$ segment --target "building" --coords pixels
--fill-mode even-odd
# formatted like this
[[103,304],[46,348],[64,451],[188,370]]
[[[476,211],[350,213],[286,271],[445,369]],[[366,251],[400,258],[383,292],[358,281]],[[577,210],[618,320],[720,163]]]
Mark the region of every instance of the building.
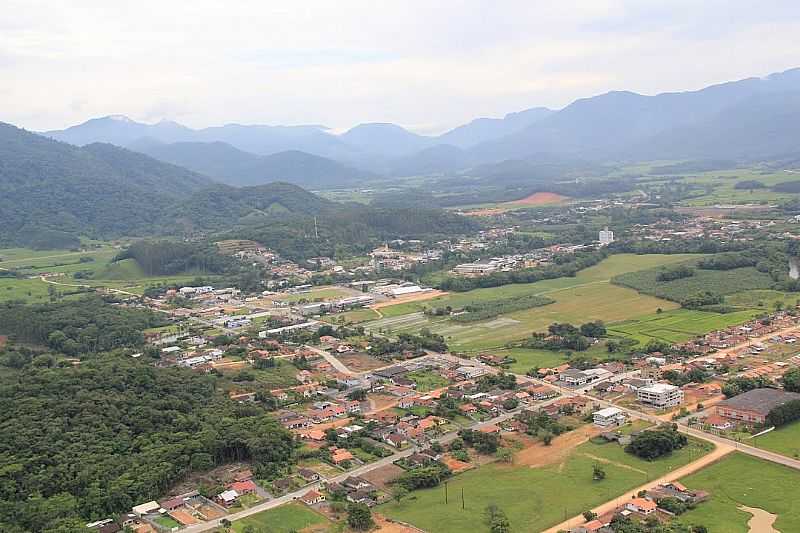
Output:
[[300,500],[307,505],[314,505],[325,501],[325,496],[322,494],[314,490],[311,490],[299,498]]
[[582,371],[574,368],[570,368],[562,372],[559,376],[559,380],[564,382],[569,385],[574,386],[580,386],[585,385],[588,381],[588,376]]
[[641,403],[653,406],[659,408],[671,407],[679,405],[683,402],[684,394],[682,390],[678,387],[670,384],[657,383],[650,386],[644,387],[637,389],[637,398]]
[[498,270],[498,264],[490,262],[482,263],[477,262],[475,263],[465,263],[457,265],[453,270],[456,274],[467,275],[482,275],[494,273]]
[[643,498],[637,497],[629,501],[626,505],[626,509],[635,513],[646,516],[654,513],[657,509],[657,504],[650,500]]
[[605,227],[605,229],[599,232],[599,241],[601,245],[606,245],[611,244],[614,240],[614,232]]
[[716,414],[721,417],[753,425],[758,424],[764,424],[770,411],[790,401],[800,400],[800,394],[776,389],[762,388],[749,391],[719,402],[716,407]]
[[598,411],[593,414],[593,421],[595,425],[602,427],[608,427],[614,425],[620,425],[624,423],[626,419],[626,415],[621,409],[614,407],[609,407]]

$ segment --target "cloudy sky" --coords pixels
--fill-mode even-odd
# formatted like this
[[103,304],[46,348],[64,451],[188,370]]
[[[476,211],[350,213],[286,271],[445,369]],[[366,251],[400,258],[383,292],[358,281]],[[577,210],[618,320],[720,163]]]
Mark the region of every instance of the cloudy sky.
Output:
[[495,116],[535,106],[562,107],[577,98],[623,88],[647,94],[699,88],[714,83],[800,67],[800,0],[587,0],[583,1],[491,0],[369,0],[215,1],[139,0],[2,0],[0,8],[0,120],[36,130],[65,127],[99,115],[124,114],[136,120],[153,122],[166,118],[197,127],[233,122],[273,124],[324,124],[340,131],[360,122],[395,122],[422,133],[438,132],[480,116]]

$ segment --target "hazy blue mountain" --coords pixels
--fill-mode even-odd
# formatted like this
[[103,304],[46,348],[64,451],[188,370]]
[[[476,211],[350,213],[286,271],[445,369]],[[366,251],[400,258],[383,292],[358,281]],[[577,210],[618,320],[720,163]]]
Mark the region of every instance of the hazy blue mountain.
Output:
[[389,174],[397,176],[410,176],[441,173],[464,168],[471,165],[470,155],[464,150],[455,146],[443,144],[438,144],[410,155],[393,160],[390,165]]
[[281,152],[265,156],[260,156],[240,150],[224,142],[190,142],[165,144],[146,140],[135,144],[131,147],[157,159],[187,168],[210,177],[220,182],[236,186],[250,186],[279,181],[298,185],[309,188],[331,188],[357,185],[374,175],[364,171],[352,168],[333,160],[299,151],[293,150]]
[[[494,141],[483,143],[471,150],[472,155],[483,161],[501,161],[507,159],[524,159],[533,153],[549,153],[597,159],[653,157],[654,150],[639,153],[636,148],[649,139],[668,131],[682,129],[685,133],[702,132],[706,135],[713,134],[713,123],[719,115],[727,110],[733,113],[746,112],[746,107],[739,107],[747,100],[758,95],[773,95],[792,90],[800,90],[800,68],[762,78],[753,78],[711,86],[701,90],[645,96],[630,92],[618,91],[576,101],[562,110],[548,116],[519,132]],[[736,148],[732,146],[727,154],[716,154],[720,157],[737,157]],[[685,157],[683,153],[676,149],[671,156]],[[687,145],[694,141],[686,138]]]
[[447,144],[463,148],[468,148],[478,144],[507,136],[525,128],[554,113],[554,111],[543,107],[539,107],[508,114],[501,118],[478,118],[464,125],[455,128],[441,135],[436,140],[442,144]]
[[388,123],[369,123],[358,125],[339,136],[341,140],[363,152],[387,156],[404,156],[431,146],[437,143],[435,139],[413,133],[397,125]]
[[91,119],[81,124],[62,130],[45,131],[43,135],[65,142],[79,146],[98,142],[115,144],[123,147],[143,137],[147,137],[164,142],[176,142],[191,139],[194,134],[193,130],[174,122],[164,121],[154,124],[145,124],[134,121],[123,115],[113,115],[99,118]]

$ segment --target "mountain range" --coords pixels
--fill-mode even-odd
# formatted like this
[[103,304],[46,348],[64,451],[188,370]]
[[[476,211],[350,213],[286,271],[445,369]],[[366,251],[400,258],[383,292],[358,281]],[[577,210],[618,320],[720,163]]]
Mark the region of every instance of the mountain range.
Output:
[[[533,160],[557,156],[597,162],[609,162],[701,158],[744,161],[799,152],[794,140],[800,132],[800,68],[759,78],[751,78],[709,86],[701,90],[658,94],[652,97],[621,90],[577,100],[559,111],[536,107],[497,118],[480,118],[437,136],[422,136],[390,123],[362,123],[339,135],[320,125],[276,126],[231,124],[195,130],[167,120],[154,124],[140,124],[122,116],[98,118],[64,130],[45,132],[47,136],[77,145],[103,141],[143,151],[165,161],[182,164],[198,172],[233,184],[254,183],[280,178],[309,187],[344,186],[372,174],[395,176],[453,172],[508,160]],[[303,159],[296,151],[330,160],[303,160],[309,177],[291,176],[285,166],[286,159],[295,163]],[[254,160],[253,156],[269,156],[283,152],[295,153],[275,159]],[[186,158],[191,151],[207,151],[205,155],[191,156],[191,165]],[[225,143],[231,147],[222,147],[213,143]]]

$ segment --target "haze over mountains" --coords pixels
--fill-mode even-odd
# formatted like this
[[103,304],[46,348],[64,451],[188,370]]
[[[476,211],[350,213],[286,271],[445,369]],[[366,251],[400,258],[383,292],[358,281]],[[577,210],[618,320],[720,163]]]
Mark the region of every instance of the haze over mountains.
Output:
[[[337,136],[321,125],[276,126],[231,124],[195,130],[167,120],[154,124],[137,123],[121,116],[98,118],[64,130],[45,132],[48,137],[79,145],[102,141],[142,151],[162,160],[186,166],[198,172],[232,184],[250,184],[280,179],[312,187],[353,183],[372,173],[393,176],[459,171],[479,165],[556,156],[603,163],[635,160],[703,158],[748,160],[797,152],[795,140],[800,130],[800,68],[760,78],[752,78],[710,86],[701,90],[647,96],[621,90],[575,101],[558,112],[540,107],[509,114],[500,119],[480,118],[438,136],[422,136],[390,123],[360,124]],[[273,156],[282,152],[294,153],[265,159],[256,156]]]

